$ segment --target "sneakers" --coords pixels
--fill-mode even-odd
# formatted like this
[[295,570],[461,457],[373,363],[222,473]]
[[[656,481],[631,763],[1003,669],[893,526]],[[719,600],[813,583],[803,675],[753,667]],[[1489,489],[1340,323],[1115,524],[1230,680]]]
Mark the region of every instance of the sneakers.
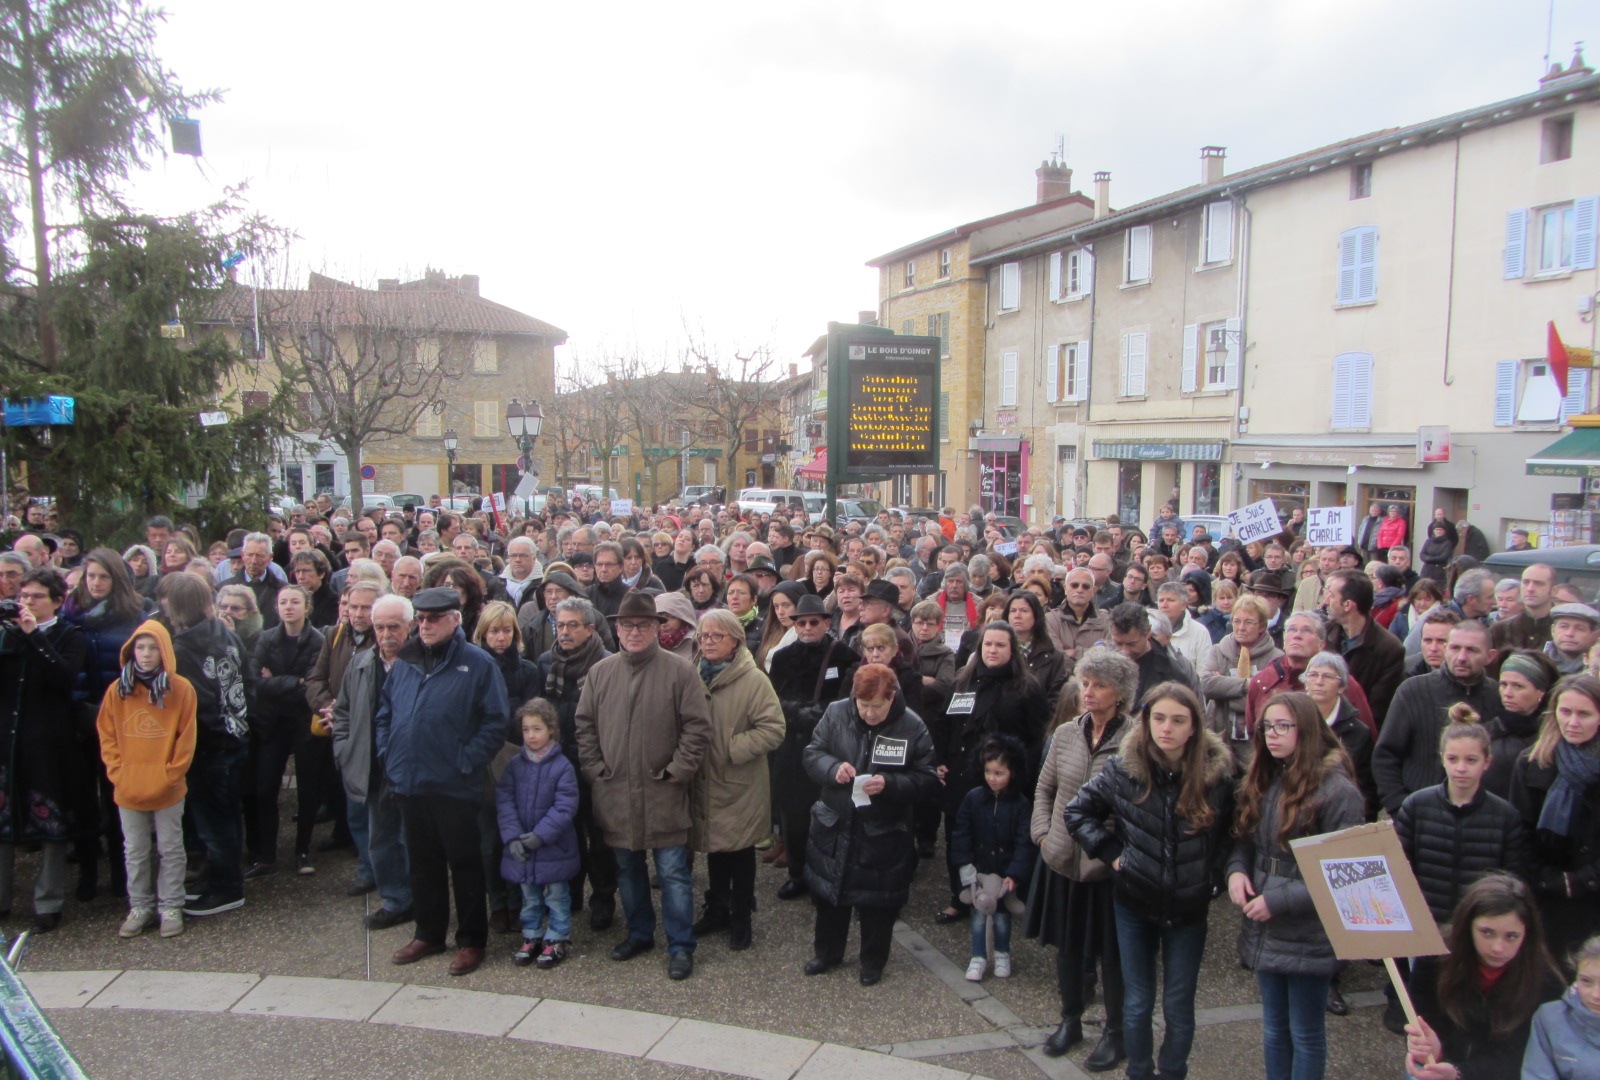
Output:
[[244,896],[226,896],[218,894],[207,894],[187,903],[182,910],[184,914],[197,917],[214,915],[240,908],[245,904]]
[[273,875],[276,871],[276,866],[272,863],[255,862],[243,872],[243,880],[256,880],[263,877]]
[[534,963],[536,958],[540,955],[541,947],[538,941],[524,939],[514,953],[513,958],[513,963],[518,966],[528,966]]
[[296,856],[296,862],[297,874],[304,876],[316,874],[315,868],[312,864],[309,854],[301,853]]
[[569,944],[564,940],[546,942],[536,961],[537,966],[541,969],[549,969],[558,965],[567,957]]
[[119,937],[126,938],[133,938],[138,936],[146,929],[155,924],[158,919],[154,910],[143,908],[132,909],[118,930]]
[[177,909],[162,911],[160,917],[160,936],[164,938],[170,938],[178,936],[184,932],[185,926],[183,912]]
[[1011,974],[1011,959],[1009,953],[1003,952],[995,952],[993,971],[996,978],[1009,978]]
[[986,959],[982,957],[973,957],[969,962],[965,977],[967,981],[980,982],[984,975],[987,964]]

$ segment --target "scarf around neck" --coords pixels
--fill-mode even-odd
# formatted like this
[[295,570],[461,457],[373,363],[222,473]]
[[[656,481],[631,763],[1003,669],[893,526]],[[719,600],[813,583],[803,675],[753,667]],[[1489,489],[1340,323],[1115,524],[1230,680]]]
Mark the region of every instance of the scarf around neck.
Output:
[[601,656],[603,649],[599,633],[591,635],[586,643],[570,653],[563,652],[559,647],[551,648],[551,664],[545,680],[546,695],[553,701],[563,700],[568,683],[580,683],[590,668]]
[[168,675],[164,668],[158,668],[149,673],[141,672],[134,661],[130,660],[124,665],[117,684],[120,697],[125,699],[133,692],[135,684],[142,684],[147,688],[152,707],[161,708],[170,683]]
[[1579,802],[1600,779],[1600,747],[1594,740],[1580,748],[1562,739],[1556,747],[1555,760],[1557,775],[1549,790],[1540,813],[1537,828],[1562,837],[1569,837]]

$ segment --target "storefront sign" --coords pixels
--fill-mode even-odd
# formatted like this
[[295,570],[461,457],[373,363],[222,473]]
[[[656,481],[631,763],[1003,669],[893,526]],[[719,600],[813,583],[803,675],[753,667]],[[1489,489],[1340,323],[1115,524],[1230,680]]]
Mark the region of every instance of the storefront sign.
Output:
[[1272,537],[1282,531],[1282,526],[1272,499],[1268,498],[1227,513],[1232,534],[1243,544]]
[[1222,461],[1224,442],[1136,442],[1106,441],[1093,443],[1092,447],[1095,458],[1148,461]]
[[1449,427],[1444,425],[1418,427],[1418,459],[1424,463],[1448,463],[1451,459],[1451,437]]
[[1233,461],[1243,464],[1261,464],[1268,463],[1295,466],[1328,466],[1347,467],[1351,465],[1376,468],[1412,469],[1422,467],[1415,447],[1316,447],[1241,445],[1236,442],[1233,446]]
[[1341,546],[1353,543],[1353,508],[1348,506],[1316,508],[1308,510],[1304,535],[1307,544],[1312,547]]

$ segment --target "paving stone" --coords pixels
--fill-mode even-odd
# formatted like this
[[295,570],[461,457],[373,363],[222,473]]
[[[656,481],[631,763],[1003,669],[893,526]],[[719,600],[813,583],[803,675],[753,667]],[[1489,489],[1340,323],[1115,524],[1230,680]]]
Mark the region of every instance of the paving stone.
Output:
[[399,983],[287,976],[268,976],[230,1010],[241,1015],[262,1015],[354,1021],[366,1021],[401,987]]
[[40,1008],[45,1009],[79,1008],[84,1006],[122,972],[117,970],[104,971],[24,971],[17,974]]
[[820,1044],[814,1041],[724,1025],[685,1019],[675,1024],[647,1055],[649,1059],[765,1080],[786,1080],[803,1065]]
[[369,1022],[452,1032],[498,1037],[504,1036],[538,1004],[539,998],[446,988],[409,985],[401,987],[371,1018]]
[[207,972],[125,971],[88,1003],[88,1008],[131,1009],[153,1009],[194,1012],[222,1012],[227,1010],[259,982],[258,975]]
[[536,1041],[643,1058],[678,1021],[675,1017],[607,1007],[544,999],[509,1034],[509,1038]]
[[962,1080],[971,1076],[969,1072],[960,1072],[919,1061],[882,1055],[833,1044],[822,1044],[795,1076],[794,1080],[859,1080],[863,1077],[870,1077],[874,1080]]

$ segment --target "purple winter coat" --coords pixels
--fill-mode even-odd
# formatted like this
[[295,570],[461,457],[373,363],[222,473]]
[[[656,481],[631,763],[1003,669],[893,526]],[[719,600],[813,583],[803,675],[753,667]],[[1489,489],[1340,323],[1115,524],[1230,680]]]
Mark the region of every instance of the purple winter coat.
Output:
[[578,875],[580,863],[574,822],[579,803],[577,773],[558,745],[541,762],[530,761],[525,750],[519,751],[506,768],[497,784],[496,802],[499,831],[506,844],[531,830],[543,841],[540,847],[529,852],[527,860],[520,862],[507,850],[502,858],[501,875],[509,883],[545,885],[569,881]]

